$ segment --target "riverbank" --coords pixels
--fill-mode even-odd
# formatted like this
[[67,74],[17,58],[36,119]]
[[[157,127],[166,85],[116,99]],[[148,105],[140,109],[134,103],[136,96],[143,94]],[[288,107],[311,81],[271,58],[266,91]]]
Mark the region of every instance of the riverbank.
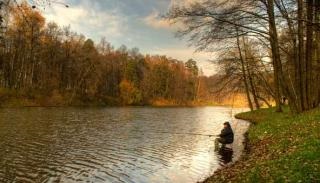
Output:
[[[84,101],[77,99],[70,102],[66,99],[58,100],[60,101],[53,100],[49,98],[45,99],[38,99],[16,98],[11,98],[7,100],[3,100],[2,101],[0,97],[0,108],[12,108],[35,107],[126,107],[130,106],[135,107],[157,107],[161,108],[166,107],[196,107],[217,106],[226,107],[233,106],[229,104],[210,102],[197,102],[193,101],[185,102],[170,101],[166,102],[157,102],[159,101],[145,103],[137,105],[128,105],[122,104],[117,100],[100,101],[98,100],[88,100]],[[232,107],[239,108],[245,108],[246,106],[237,105]]]
[[257,111],[238,114],[237,118],[250,121],[252,124],[248,131],[248,139],[247,143],[248,147],[242,158],[234,164],[229,167],[220,169],[211,177],[204,181],[205,183],[226,182],[314,182],[320,182],[320,109],[313,110],[299,115],[292,115],[287,108],[284,113],[277,113],[272,109],[263,109]]
[[172,99],[156,98],[148,101],[144,101],[140,103],[136,104],[128,105],[123,103],[120,98],[112,97],[101,96],[97,97],[89,97],[73,95],[73,93],[69,92],[61,93],[55,90],[50,92],[46,93],[39,91],[24,91],[8,89],[0,88],[0,107],[6,108],[19,107],[97,107],[120,106],[118,107],[127,106],[140,106],[163,107],[190,107],[213,106],[221,106],[246,107],[247,105],[238,95],[237,99],[241,102],[236,102],[228,100],[214,101],[193,100],[189,101],[181,101]]

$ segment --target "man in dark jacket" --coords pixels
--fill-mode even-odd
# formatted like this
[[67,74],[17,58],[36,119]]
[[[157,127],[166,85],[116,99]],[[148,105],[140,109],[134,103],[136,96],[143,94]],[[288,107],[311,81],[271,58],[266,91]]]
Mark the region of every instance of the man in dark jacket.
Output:
[[229,122],[225,122],[224,124],[224,128],[221,131],[220,135],[217,135],[220,137],[216,139],[216,144],[220,143],[224,145],[226,144],[230,144],[233,143],[234,139],[234,135],[233,131]]

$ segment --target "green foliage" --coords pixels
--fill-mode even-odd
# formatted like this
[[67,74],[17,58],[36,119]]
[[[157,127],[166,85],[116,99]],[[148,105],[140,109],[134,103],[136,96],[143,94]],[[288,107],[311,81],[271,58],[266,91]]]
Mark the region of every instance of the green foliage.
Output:
[[[231,168],[224,171],[218,172],[216,176],[207,182],[221,181],[225,182],[229,181],[234,182],[320,182],[320,158],[319,154],[320,150],[320,109],[318,109],[298,115],[294,115],[288,112],[288,108],[285,108],[285,113],[277,113],[272,109],[263,109],[252,112],[240,114],[236,117],[254,122],[250,128],[248,134],[250,149],[250,153]],[[225,175],[233,171],[232,176]]]
[[139,86],[141,80],[143,76],[143,72],[142,70],[144,66],[144,62],[143,58],[139,58],[141,59],[132,59],[127,62],[125,70],[125,76],[123,77],[132,82],[137,86]]
[[157,97],[162,97],[166,98],[169,97],[169,91],[170,80],[172,79],[171,74],[172,74],[168,66],[169,65],[155,65],[151,71],[152,75],[150,79],[151,85],[151,95]]
[[199,69],[195,60],[191,59],[189,59],[185,64],[186,68],[189,69],[194,76],[198,76],[199,70]]

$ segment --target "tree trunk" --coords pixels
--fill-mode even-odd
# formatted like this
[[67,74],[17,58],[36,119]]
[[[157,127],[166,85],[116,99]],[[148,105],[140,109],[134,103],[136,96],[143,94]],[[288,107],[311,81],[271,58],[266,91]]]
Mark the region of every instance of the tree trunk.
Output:
[[280,67],[281,67],[281,62],[280,58],[278,40],[276,26],[275,22],[274,9],[274,4],[273,0],[267,0],[268,4],[267,6],[269,22],[269,29],[270,43],[272,50],[272,54],[274,73],[274,78],[276,97],[276,111],[278,112],[282,112],[281,101],[281,96],[280,92],[281,80],[282,71]]
[[[244,37],[242,37],[244,48],[244,54],[246,55],[244,55],[246,63],[246,70],[248,74],[249,84],[250,84],[251,92],[253,96],[254,101],[256,108],[256,109],[260,109],[260,105],[257,97],[257,93],[253,82],[252,72],[252,68],[250,68],[249,59],[250,59],[252,58],[248,58],[248,54],[247,51],[248,53],[247,46],[248,46],[245,41]],[[250,60],[252,61],[254,60]]]
[[260,96],[257,96],[257,98],[264,102],[268,107],[268,108],[272,108],[272,106],[268,101],[268,100]]
[[[295,103],[296,103],[297,107],[301,107],[301,95],[300,91],[301,81],[301,71],[299,59],[298,44],[294,23],[291,17],[289,16],[287,8],[282,0],[279,1],[274,1],[280,12],[283,17],[287,21],[288,27],[288,31],[290,38],[292,42],[292,47],[293,57],[290,57],[289,61],[291,61],[293,68],[294,80],[294,84],[290,81],[292,87],[291,87],[293,91]],[[289,75],[289,79],[291,80],[290,76],[290,72]]]
[[305,59],[304,54],[305,56],[304,49],[304,15],[303,0],[298,0],[298,39],[299,41],[298,46],[300,71],[300,90],[301,96],[300,101],[301,99],[301,105],[302,111],[306,110],[308,109],[307,96],[307,84],[306,86],[307,80],[307,73]]
[[243,77],[243,80],[245,87],[246,94],[249,106],[251,111],[253,111],[253,107],[252,102],[250,96],[249,89],[247,81],[247,77],[246,73],[245,66],[241,50],[240,41],[238,36],[237,38],[237,46],[239,53],[240,60],[241,64],[242,73]]
[[260,105],[258,100],[257,93],[255,87],[253,83],[253,80],[251,72],[248,67],[248,76],[251,89],[253,97],[255,103],[256,109],[260,109]]
[[[315,29],[315,62],[316,66],[315,68],[316,74],[315,79],[316,77],[316,82],[319,83],[320,81],[320,1],[318,0],[316,0],[315,3],[315,13],[314,17],[316,26],[315,25],[314,31]],[[314,107],[315,107],[319,106],[320,102],[320,88],[319,84],[317,84],[313,85],[317,88],[314,88],[315,92],[315,100]]]
[[314,96],[312,90],[312,86],[311,86],[313,75],[313,63],[312,65],[313,59],[313,38],[314,40],[313,32],[314,34],[313,27],[313,23],[314,13],[313,8],[314,10],[314,4],[313,0],[307,0],[307,21],[306,40],[306,52],[305,56],[306,70],[306,93],[307,105],[308,103],[307,109],[311,109],[313,105],[313,100]]

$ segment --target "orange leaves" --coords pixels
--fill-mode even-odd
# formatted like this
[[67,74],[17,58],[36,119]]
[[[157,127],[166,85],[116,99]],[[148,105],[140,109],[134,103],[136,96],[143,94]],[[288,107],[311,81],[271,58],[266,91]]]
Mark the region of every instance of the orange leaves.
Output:
[[125,79],[120,83],[119,88],[120,86],[120,96],[123,102],[123,104],[127,105],[131,105],[138,104],[140,103],[142,99],[142,95],[139,89],[135,87],[133,83]]
[[45,25],[45,19],[41,14],[41,13],[32,9],[28,4],[24,2],[25,3],[20,3],[22,4],[18,6],[14,6],[11,11],[12,20],[11,25],[15,27],[19,28],[25,31],[32,29],[34,30],[37,29],[43,29]]

